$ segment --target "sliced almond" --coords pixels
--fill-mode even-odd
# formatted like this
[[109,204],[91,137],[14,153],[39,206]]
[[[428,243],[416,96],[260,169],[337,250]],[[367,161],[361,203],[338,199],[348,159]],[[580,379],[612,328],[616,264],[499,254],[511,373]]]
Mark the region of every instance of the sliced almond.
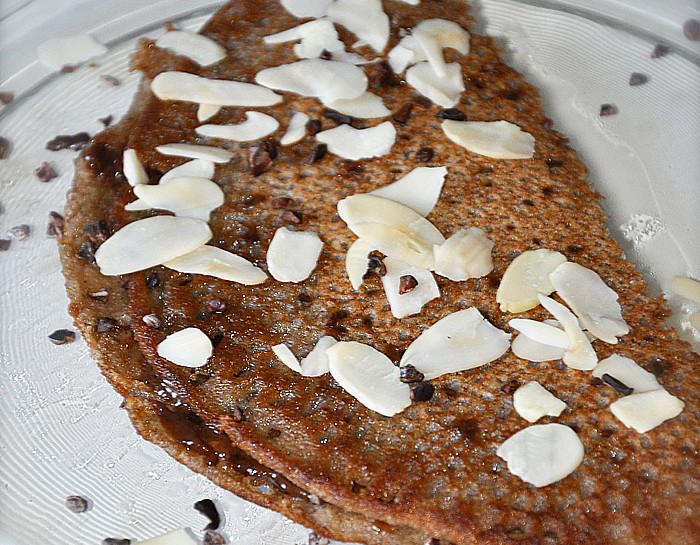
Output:
[[418,5],[420,4],[420,0],[399,0],[402,1],[404,3],[411,5]]
[[285,133],[280,140],[280,144],[284,146],[292,144],[302,139],[306,134],[306,124],[309,120],[309,116],[302,112],[296,112],[291,118]]
[[279,126],[279,122],[273,117],[256,111],[248,111],[246,114],[246,120],[238,124],[234,124],[220,125],[210,124],[199,126],[194,130],[200,135],[214,138],[218,138],[242,142],[256,140],[275,132]]
[[351,245],[346,254],[345,265],[349,280],[354,290],[358,290],[364,281],[364,276],[368,269],[368,254],[376,249],[375,247],[362,239],[358,239]]
[[[392,314],[396,319],[411,315],[418,314],[426,303],[440,296],[440,292],[432,273],[426,269],[421,269],[387,256],[383,261],[386,268],[386,274],[381,278],[385,293],[390,306]],[[417,283],[416,287],[407,292],[402,294],[400,289],[402,277],[411,276]]]
[[198,328],[194,327],[190,327],[168,335],[165,339],[158,344],[157,349],[158,355],[175,364],[186,367],[197,368],[205,365],[213,352],[213,346],[208,336]]
[[640,393],[636,393],[621,398],[610,405],[610,409],[617,418],[626,426],[634,429],[640,433],[644,433],[658,426],[664,422],[679,415],[685,406],[685,402],[662,389]]
[[328,6],[326,13],[330,20],[343,26],[352,32],[363,42],[369,44],[376,52],[382,52],[388,43],[390,32],[389,18],[384,11],[380,0],[337,0]]
[[592,375],[599,378],[606,374],[616,379],[626,386],[633,389],[634,394],[663,389],[653,374],[645,370],[632,359],[614,354],[602,360],[601,360],[593,371]]
[[579,319],[583,328],[586,329],[596,337],[610,344],[618,343],[617,337],[629,333],[629,327],[622,316],[617,293],[606,285],[597,273],[576,263],[566,262],[558,266],[549,276],[550,281],[560,297],[566,302]]
[[229,151],[218,147],[181,143],[172,143],[161,145],[156,147],[156,151],[164,155],[183,157],[193,159],[198,159],[210,161],[214,163],[227,163],[234,155]]
[[322,17],[333,0],[281,0],[281,5],[291,14],[298,18],[304,18],[311,17],[315,18]]
[[206,275],[246,285],[256,285],[264,282],[267,278],[266,273],[242,257],[217,247],[205,245],[198,248],[191,252],[162,263],[162,265],[182,273]]
[[154,208],[141,199],[137,199],[127,204],[124,207],[125,210],[130,212],[139,211],[149,210]]
[[534,153],[535,139],[531,134],[524,131],[514,124],[506,121],[485,122],[444,120],[441,126],[445,134],[450,140],[471,152],[488,157],[502,159],[528,159],[533,157]]
[[443,19],[428,19],[420,22],[412,29],[412,35],[424,51],[428,61],[437,75],[442,78],[447,77],[447,67],[443,55],[443,48],[452,48],[465,56],[469,51],[470,38],[468,32],[456,23]]
[[700,304],[700,281],[693,278],[680,276],[677,276],[672,279],[671,287],[675,293],[682,297],[689,299],[694,302]]
[[509,321],[509,326],[518,331],[522,334],[539,343],[555,347],[566,350],[569,346],[570,341],[568,336],[564,330],[546,323],[528,319],[513,319]]
[[50,39],[41,43],[36,50],[39,61],[44,65],[55,70],[59,70],[68,65],[77,65],[96,57],[103,55],[108,51],[107,47],[88,34],[78,34]]
[[138,541],[139,545],[198,545],[197,541],[184,529],[177,529],[166,534],[143,541]]
[[596,367],[598,361],[597,356],[590,343],[590,342],[580,326],[576,316],[563,305],[552,299],[539,293],[538,298],[543,307],[549,311],[561,324],[569,339],[569,345],[563,357],[564,363],[571,368],[581,370],[590,370]]
[[389,153],[396,140],[396,131],[393,125],[388,121],[376,126],[363,129],[356,129],[346,124],[340,125],[332,129],[320,132],[316,136],[318,141],[327,144],[328,151],[345,159],[354,160],[383,156]]
[[213,161],[202,159],[195,159],[185,163],[166,172],[161,177],[159,183],[160,185],[167,183],[173,179],[180,177],[192,177],[209,179],[213,178],[215,170],[215,165]]
[[203,245],[211,238],[212,233],[206,222],[198,219],[170,216],[155,216],[131,222],[120,229],[99,246],[95,253],[95,258],[102,274],[109,276],[126,274],[146,269],[190,252]]
[[400,382],[400,370],[383,354],[372,347],[361,343],[352,342],[339,342],[327,349],[326,353],[328,357],[330,373],[339,385],[366,407],[385,416],[392,416],[409,406],[411,402],[409,385]]
[[573,472],[582,462],[584,454],[584,446],[574,431],[570,427],[555,423],[550,424],[534,425],[517,432],[498,447],[496,454],[506,461],[509,471],[526,482],[539,488],[561,480]]
[[558,416],[566,409],[567,405],[535,381],[531,381],[517,388],[513,395],[513,406],[517,413],[526,420],[530,422],[535,422],[544,416]]
[[434,264],[435,272],[454,281],[460,281],[484,276],[493,270],[493,264],[491,253],[495,243],[479,228],[472,227],[467,229],[460,229],[452,235],[442,244],[433,246]]
[[695,328],[696,330],[700,331],[700,311],[691,314],[689,318],[689,322],[691,326]]
[[410,225],[387,225],[383,223],[358,223],[351,226],[351,230],[358,236],[389,257],[399,260],[418,268],[430,270],[434,269],[434,261],[432,253],[432,247],[423,235]]
[[448,170],[444,167],[416,167],[410,172],[393,183],[370,192],[370,194],[395,201],[411,208],[423,216],[427,216],[437,204]]
[[368,80],[363,70],[351,64],[330,60],[314,58],[302,60],[292,63],[264,69],[257,73],[255,77],[256,82],[268,88],[297,93],[303,96],[320,98],[324,102],[330,102],[340,99],[349,99],[357,97],[367,90]]
[[226,57],[226,49],[210,38],[201,34],[188,31],[177,30],[167,32],[156,39],[156,45],[161,48],[166,49],[170,49],[178,55],[186,56],[202,66],[207,66],[215,63]]
[[147,184],[149,180],[148,174],[139,159],[135,150],[133,149],[126,149],[123,153],[123,171],[124,175],[131,186],[134,186],[142,184]]
[[511,343],[511,349],[514,355],[525,360],[534,362],[553,361],[562,359],[566,349],[540,343],[523,334],[519,334]]
[[307,279],[316,267],[322,249],[323,243],[316,233],[307,231],[292,231],[283,226],[275,232],[267,252],[267,262],[269,273],[277,280],[283,282],[301,282]]
[[222,106],[209,104],[201,103],[198,105],[197,116],[198,121],[203,122],[208,120],[216,115],[220,110]]
[[174,100],[223,106],[260,107],[273,105],[282,102],[283,98],[264,86],[249,83],[220,79],[209,79],[185,72],[169,71],[158,74],[151,83],[151,89],[156,96],[163,100]]
[[301,366],[299,361],[289,347],[284,344],[279,344],[271,347],[272,350],[279,360],[292,370],[296,372],[301,374],[302,371]]
[[332,22],[327,19],[316,19],[278,33],[266,36],[263,39],[265,43],[272,44],[293,41],[301,41],[294,46],[294,52],[300,58],[316,58],[322,55],[324,51],[329,52],[344,51],[344,46],[343,42],[339,40],[337,32]]
[[389,51],[388,56],[388,62],[394,73],[399,74],[404,72],[409,65],[422,61],[428,60],[425,53],[413,36],[409,35],[403,38],[396,46]]
[[142,201],[154,208],[172,211],[177,216],[196,218],[208,221],[211,212],[223,204],[224,200],[224,193],[218,185],[210,180],[202,178],[180,177],[172,180],[165,184],[151,185],[139,185],[134,187],[134,194]]
[[538,294],[550,295],[554,290],[548,275],[561,264],[566,262],[566,257],[561,253],[547,249],[527,250],[515,258],[508,267],[505,272],[496,293],[496,299],[503,312],[519,313],[536,307],[539,303]]
[[499,358],[508,350],[510,335],[495,327],[486,320],[477,309],[472,307],[468,309],[449,314],[431,326],[409,345],[401,360],[400,366],[412,365],[429,380],[445,374],[470,369],[487,364]]
[[329,360],[326,351],[332,346],[339,342],[331,336],[324,336],[319,339],[314,347],[308,355],[300,361],[302,375],[309,377],[319,376],[329,372]]
[[461,66],[457,63],[452,63],[445,65],[446,76],[441,77],[436,73],[428,62],[419,62],[407,70],[406,75],[406,82],[413,87],[422,95],[428,98],[437,104],[445,108],[450,108],[454,106],[458,103],[461,93],[465,90],[463,79]]
[[327,106],[343,114],[362,119],[379,118],[386,117],[391,113],[386,107],[380,97],[369,92],[366,92],[359,96],[351,99],[340,99],[324,104]]

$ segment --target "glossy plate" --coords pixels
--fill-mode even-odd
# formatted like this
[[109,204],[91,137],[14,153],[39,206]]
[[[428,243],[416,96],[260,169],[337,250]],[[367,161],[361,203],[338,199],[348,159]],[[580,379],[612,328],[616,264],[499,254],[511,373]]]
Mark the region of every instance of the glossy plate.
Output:
[[[196,500],[214,498],[225,517],[222,530],[232,544],[306,544],[308,531],[278,515],[233,497],[170,459],[160,449],[140,439],[133,430],[117,396],[101,376],[82,341],[56,347],[46,338],[53,330],[71,327],[55,241],[45,236],[47,213],[62,210],[72,176],[73,151],[47,152],[44,143],[57,134],[101,131],[104,116],[118,118],[126,111],[139,79],[127,70],[128,58],[139,36],[158,36],[167,20],[189,29],[197,29],[221,2],[201,0],[111,1],[64,0],[57,9],[55,1],[8,0],[0,5],[0,91],[14,92],[15,100],[0,110],[0,135],[13,143],[10,157],[0,162],[0,239],[13,225],[30,224],[31,236],[0,254],[0,544],[14,545],[98,543],[107,536],[142,540],[179,527],[189,527],[198,537],[207,521],[191,507]],[[694,1],[552,1],[478,0],[473,3],[481,31],[500,37],[508,60],[542,91],[546,110],[590,167],[591,178],[604,197],[611,230],[644,273],[653,291],[666,290],[673,275],[699,275],[700,193],[700,45],[683,37],[682,22],[700,15]],[[35,47],[48,38],[87,31],[110,48],[106,55],[72,73],[54,73],[37,63]],[[686,319],[693,306],[671,294],[675,324],[685,337],[700,346]],[[91,499],[91,510],[77,516],[63,506],[66,495],[79,494]],[[32,174],[44,160],[53,164],[60,176],[45,184]],[[673,53],[654,59],[650,55],[658,42],[670,45]],[[631,87],[628,81],[633,71],[647,75],[647,84]],[[602,103],[614,103],[618,115],[603,117],[598,115]],[[110,86],[103,75],[116,77],[122,85]]]

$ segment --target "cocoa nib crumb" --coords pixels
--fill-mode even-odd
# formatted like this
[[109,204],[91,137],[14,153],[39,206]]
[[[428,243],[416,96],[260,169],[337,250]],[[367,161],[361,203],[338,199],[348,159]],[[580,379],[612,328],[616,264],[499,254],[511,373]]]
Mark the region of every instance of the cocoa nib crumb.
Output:
[[509,395],[514,393],[518,388],[520,386],[519,382],[515,379],[511,379],[510,381],[501,386],[500,390],[505,394]]
[[88,296],[93,299],[100,302],[106,302],[109,296],[108,290],[104,288],[101,288],[93,292],[88,292]]
[[293,224],[298,224],[302,223],[302,218],[301,213],[291,210],[287,210],[283,212],[281,217],[283,221]]
[[417,287],[418,283],[415,277],[411,275],[402,275],[399,280],[399,294],[402,295],[408,293],[412,291]]
[[602,381],[616,390],[626,396],[632,394],[634,390],[616,378],[606,373],[601,376]]
[[194,503],[194,508],[203,515],[208,518],[210,522],[207,525],[203,530],[216,530],[220,524],[220,517],[214,502],[210,499],[203,499]]
[[73,64],[66,64],[61,67],[61,73],[71,73],[75,72],[78,68],[78,66]]
[[54,238],[63,236],[64,232],[64,217],[56,212],[52,211],[49,214],[48,223],[46,232],[47,236]]
[[416,153],[415,158],[420,162],[426,163],[431,161],[434,156],[434,150],[429,147],[424,147],[419,149]]
[[15,95],[11,92],[0,92],[0,104],[5,105],[6,105],[13,101]]
[[312,302],[312,298],[311,297],[308,293],[302,292],[297,297],[298,301],[300,302],[302,306],[310,306]]
[[329,315],[324,318],[322,322],[324,326],[333,328],[337,326],[340,321],[348,317],[349,315],[348,311],[342,309],[334,311]]
[[700,41],[700,21],[696,19],[690,19],[685,21],[683,25],[683,31],[686,38],[692,41]]
[[77,255],[81,258],[92,264],[96,263],[95,257],[96,245],[92,242],[88,241],[81,244],[78,250]]
[[669,45],[662,43],[658,43],[655,47],[651,55],[651,58],[654,59],[663,57],[671,53],[672,49]]
[[332,58],[332,54],[329,50],[325,49],[324,49],[318,57],[324,60],[331,60]]
[[80,496],[74,495],[67,497],[65,501],[65,505],[68,510],[73,513],[82,513],[87,510],[89,505],[88,500]]
[[256,177],[270,170],[274,159],[276,158],[277,154],[276,144],[272,141],[268,140],[263,140],[251,146],[250,146],[248,159],[252,174]]
[[96,244],[100,244],[106,240],[109,236],[109,232],[106,221],[100,220],[87,225],[84,227],[84,231],[88,236],[92,242]]
[[11,228],[7,233],[10,238],[19,241],[24,240],[28,238],[30,234],[30,226],[26,224],[22,224]]
[[34,175],[42,182],[46,183],[50,181],[59,175],[51,164],[47,162],[43,162],[40,167],[36,168],[34,171]]
[[325,155],[327,151],[327,144],[322,143],[315,146],[304,160],[304,164],[312,164],[322,159]]
[[11,240],[9,239],[0,239],[0,251],[8,251],[11,244]]
[[414,107],[414,103],[408,103],[404,105],[392,115],[393,120],[401,124],[406,124],[411,114]]
[[629,81],[629,86],[638,86],[644,84],[648,82],[648,76],[638,72],[636,72],[631,74]]
[[121,80],[113,76],[104,74],[100,76],[101,81],[108,86],[114,87],[117,86],[121,85]]
[[71,343],[75,340],[76,336],[75,332],[67,329],[60,329],[51,333],[48,337],[53,344],[60,345]]
[[384,86],[395,87],[401,84],[400,83],[399,79],[393,71],[391,67],[387,61],[382,61],[376,64],[375,69],[380,85]]
[[146,284],[147,288],[151,290],[160,287],[160,281],[158,276],[156,272],[151,272],[146,279]]
[[6,159],[9,155],[11,150],[11,146],[10,142],[6,139],[2,137],[0,137],[0,160]]
[[458,121],[466,121],[467,117],[465,113],[456,108],[449,108],[447,109],[442,109],[437,112],[436,116],[441,119],[451,120]]
[[308,540],[308,545],[329,545],[331,540],[314,532],[310,532]]
[[400,381],[404,383],[416,383],[424,381],[424,373],[419,372],[413,365],[410,364],[400,367]]
[[117,538],[106,538],[102,540],[101,545],[131,545],[131,540],[125,538],[121,539]]
[[99,120],[104,126],[106,128],[110,126],[113,120],[113,116],[111,114],[107,116],[102,118],[98,118],[98,122]]
[[275,198],[272,202],[272,208],[275,209],[282,209],[286,208],[291,205],[293,201],[291,198],[284,197],[282,198]]
[[223,536],[219,533],[213,530],[206,530],[203,537],[203,545],[225,545],[226,542]]
[[108,317],[101,317],[97,319],[96,330],[99,333],[103,333],[112,330],[116,329],[118,327],[118,323],[115,319]]
[[235,406],[230,410],[230,415],[234,422],[243,422],[245,418],[242,411],[239,407]]
[[336,122],[339,124],[343,124],[352,125],[353,121],[352,117],[341,113],[335,110],[329,109],[324,111],[323,116]]
[[606,116],[615,115],[617,112],[617,107],[612,104],[606,103],[601,105],[599,115],[602,116]]
[[142,321],[149,327],[155,329],[159,329],[161,326],[161,321],[159,317],[155,314],[148,314],[143,316]]
[[226,308],[226,302],[218,298],[212,297],[205,301],[205,307],[208,313],[219,314],[225,312]]
[[90,135],[86,132],[82,132],[72,135],[60,135],[46,143],[46,149],[53,151],[56,151],[66,149],[70,149],[76,151],[82,150],[91,139]]
[[386,275],[387,270],[383,262],[383,255],[376,251],[373,251],[368,254],[367,272],[363,275],[363,279],[368,279],[372,274],[376,274],[380,277]]
[[315,119],[311,119],[306,123],[305,128],[306,134],[309,136],[315,136],[321,129],[321,122]]
[[410,390],[410,396],[413,401],[428,401],[434,396],[435,387],[431,384],[427,382],[419,382],[411,385]]

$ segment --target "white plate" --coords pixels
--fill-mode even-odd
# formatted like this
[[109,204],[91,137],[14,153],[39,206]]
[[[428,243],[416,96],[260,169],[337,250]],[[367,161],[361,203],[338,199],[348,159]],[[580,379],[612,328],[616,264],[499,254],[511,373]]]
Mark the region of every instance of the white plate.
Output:
[[[223,531],[233,544],[277,544],[306,543],[307,531],[277,515],[238,499],[176,463],[156,447],[138,438],[120,407],[120,399],[101,376],[82,341],[56,347],[45,337],[55,329],[71,327],[55,241],[44,236],[48,211],[62,210],[72,175],[73,151],[48,152],[43,146],[53,135],[100,131],[99,118],[111,114],[117,119],[127,108],[139,77],[127,71],[127,59],[139,35],[157,36],[167,19],[196,30],[219,3],[205,0],[115,1],[65,0],[57,11],[55,0],[11,1],[0,10],[0,91],[15,91],[15,101],[0,111],[0,135],[13,142],[12,156],[0,162],[0,238],[13,226],[27,222],[33,230],[29,240],[13,241],[9,251],[0,253],[0,543],[11,545],[98,543],[107,536],[144,539],[184,525],[198,532],[207,522],[191,505],[206,496],[215,499],[226,516]],[[546,109],[591,169],[591,176],[605,200],[611,230],[644,273],[654,291],[666,288],[674,275],[700,275],[698,246],[700,189],[700,45],[683,38],[682,21],[700,15],[693,1],[553,1],[479,0],[474,6],[481,28],[504,39],[509,61],[542,90]],[[35,46],[47,38],[88,31],[111,48],[95,68],[86,66],[71,74],[53,74],[35,61]],[[92,499],[92,510],[74,516],[62,506],[65,496],[78,493]],[[691,306],[672,296],[675,320],[688,340],[695,335],[686,324]],[[45,160],[53,163],[61,176],[47,184],[39,182],[31,172]],[[654,60],[649,56],[658,40],[672,45],[675,53]],[[627,239],[621,226],[646,217],[653,230],[630,229]],[[649,83],[631,88],[627,82],[632,71],[648,74]],[[620,113],[609,117],[598,116],[601,103],[615,103]],[[106,86],[99,76],[112,74],[123,82],[119,87]]]

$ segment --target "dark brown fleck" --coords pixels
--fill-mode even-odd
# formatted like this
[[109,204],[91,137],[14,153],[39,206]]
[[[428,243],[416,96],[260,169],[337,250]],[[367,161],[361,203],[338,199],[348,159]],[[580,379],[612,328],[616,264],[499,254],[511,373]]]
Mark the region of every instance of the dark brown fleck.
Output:
[[100,545],[131,545],[131,540],[125,538],[121,539],[117,538],[106,538],[102,540],[102,544]]
[[88,241],[81,244],[79,248],[77,253],[79,257],[85,260],[89,263],[96,263],[95,256],[96,247],[94,243],[90,241]]
[[98,118],[98,122],[99,121],[103,124],[105,128],[110,126],[111,125],[113,120],[113,116],[111,114],[107,116],[102,118]]
[[109,236],[109,232],[106,221],[100,220],[85,226],[84,231],[88,236],[92,242],[96,244],[100,244],[104,242]]
[[299,294],[297,298],[302,305],[303,306],[307,306],[311,305],[312,301],[312,300],[311,296],[307,293],[303,292]]
[[216,297],[210,297],[205,302],[205,308],[209,313],[218,314],[225,312],[226,308],[226,302]]
[[500,390],[504,393],[509,395],[514,393],[518,388],[519,386],[519,382],[515,379],[511,379],[510,381],[501,386]]
[[672,49],[669,45],[662,43],[658,43],[655,47],[650,57],[654,59],[663,57],[671,53]]
[[276,198],[272,201],[272,205],[273,209],[282,209],[286,208],[291,205],[293,201],[291,198],[284,197],[282,198]]
[[332,58],[332,54],[329,50],[325,49],[320,53],[319,58],[320,58],[324,60],[331,60]]
[[376,274],[380,277],[386,275],[386,267],[383,262],[383,255],[376,251],[373,251],[368,254],[368,269],[364,276],[363,274],[363,279],[368,279],[372,274]]
[[433,107],[433,102],[428,98],[421,95],[420,95],[415,98],[415,99],[418,104],[419,105],[425,109],[428,109]]
[[245,418],[244,419],[244,415],[242,411],[239,407],[236,406],[231,409],[230,414],[230,415],[234,422],[243,422]]
[[343,124],[352,125],[353,121],[352,117],[341,113],[335,110],[329,109],[324,111],[323,116],[336,122],[339,124]]
[[0,160],[6,159],[9,155],[11,150],[11,144],[6,138],[0,137]]
[[692,41],[700,41],[700,21],[696,19],[689,19],[684,22],[683,27],[683,31],[686,38]]
[[144,323],[149,327],[155,329],[159,329],[162,325],[159,317],[155,314],[150,314],[144,315],[142,319]]
[[104,288],[101,288],[93,292],[89,292],[88,295],[91,298],[100,302],[106,302],[109,296],[109,294],[108,290]]
[[399,280],[399,294],[402,295],[408,293],[412,291],[417,287],[418,283],[415,277],[411,275],[402,275]]
[[648,76],[638,72],[636,72],[631,74],[629,81],[629,86],[636,86],[644,84],[648,82]]
[[419,372],[413,365],[410,364],[400,367],[400,381],[406,383],[416,383],[424,381],[424,373]]
[[384,86],[395,87],[399,85],[400,81],[390,66],[387,61],[381,61],[375,65],[374,69],[377,75],[378,79],[380,85]]
[[118,323],[115,319],[108,317],[101,317],[97,319],[96,330],[99,333],[103,333],[112,330],[116,329],[118,327]]
[[252,174],[256,177],[270,170],[274,159],[276,158],[277,154],[276,144],[270,140],[262,140],[255,144],[250,146],[248,159]]
[[48,337],[53,344],[60,345],[71,343],[75,340],[76,336],[75,332],[71,330],[65,329],[60,329],[51,333]]
[[281,216],[282,220],[288,223],[294,224],[298,224],[302,223],[302,217],[300,212],[291,210],[285,210]]
[[314,532],[310,532],[308,540],[308,545],[329,545],[331,540]]
[[393,120],[401,124],[406,124],[411,114],[414,107],[414,103],[407,103],[397,110],[392,116]]
[[348,311],[342,309],[334,311],[324,318],[322,322],[324,326],[329,327],[336,327],[340,321],[348,317],[349,314]]
[[47,236],[52,237],[58,237],[63,236],[64,232],[64,217],[56,212],[52,211],[49,214],[48,223],[46,232]]
[[279,437],[283,434],[282,433],[279,429],[274,428],[270,428],[267,433],[267,437],[271,439],[274,439]]
[[420,383],[411,384],[410,389],[410,396],[413,401],[429,401],[433,396],[435,389],[433,385],[428,382],[418,382]]
[[28,238],[30,234],[30,226],[26,224],[22,224],[13,227],[7,231],[7,235],[12,239],[19,241],[24,240]]
[[657,357],[654,357],[649,359],[650,371],[651,373],[658,377],[662,376],[666,371],[661,359]]
[[629,395],[633,393],[633,388],[629,387],[616,378],[606,373],[601,376],[602,381],[624,395]]
[[428,538],[424,543],[424,545],[440,545],[440,540],[436,538]]
[[146,280],[146,284],[147,288],[151,290],[160,287],[160,280],[158,274],[155,272],[153,272],[147,276]]
[[106,85],[114,87],[117,86],[121,85],[121,80],[113,76],[104,74],[106,75],[101,75],[100,78]]
[[178,30],[178,28],[172,21],[168,20],[163,23],[164,29],[168,32]]
[[306,134],[310,136],[314,136],[321,131],[321,122],[315,119],[311,119],[306,123],[305,128]]
[[327,149],[327,144],[322,143],[315,146],[304,160],[304,164],[312,164],[322,159],[326,155]]
[[0,92],[0,104],[5,105],[6,105],[13,101],[15,95],[11,92]]
[[437,112],[436,116],[441,119],[451,120],[458,121],[466,121],[467,117],[465,113],[456,108],[449,108],[447,109],[442,109]]
[[88,500],[80,496],[74,495],[67,497],[65,501],[65,505],[68,510],[73,513],[82,513],[87,510],[89,505]]
[[618,111],[616,106],[612,104],[606,103],[601,105],[599,115],[602,116],[606,116],[615,115]]
[[220,524],[220,516],[214,503],[211,499],[203,499],[194,503],[194,508],[199,512],[210,520],[209,524],[203,530],[216,530]]
[[78,66],[73,64],[66,64],[61,67],[61,73],[71,73],[75,72],[78,68]]
[[219,533],[213,530],[206,530],[203,537],[203,545],[225,545],[226,542],[223,536]]
[[47,162],[43,162],[40,167],[36,168],[34,171],[35,176],[42,182],[46,183],[50,181],[59,175],[51,164]]
[[46,149],[53,151],[57,151],[65,149],[70,149],[76,151],[82,150],[89,142],[91,138],[87,132],[80,132],[73,135],[60,135],[46,143]]
[[434,152],[433,148],[428,147],[424,147],[419,149],[416,153],[415,158],[420,162],[426,163],[431,161],[434,156]]

